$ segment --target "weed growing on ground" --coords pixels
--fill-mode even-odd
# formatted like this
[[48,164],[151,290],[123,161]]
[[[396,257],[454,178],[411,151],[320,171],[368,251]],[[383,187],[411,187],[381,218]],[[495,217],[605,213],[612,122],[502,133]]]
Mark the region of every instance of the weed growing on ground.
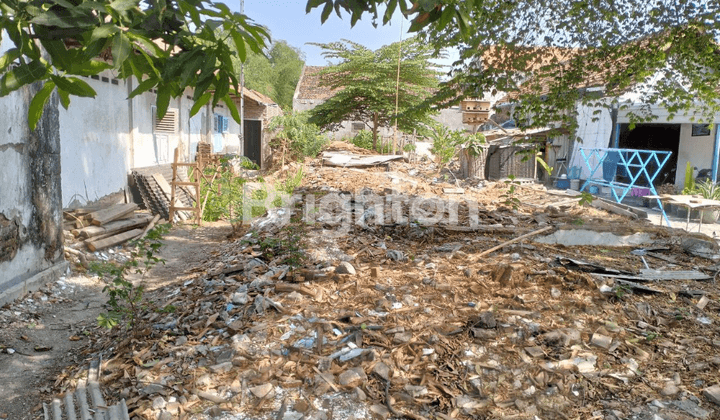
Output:
[[502,202],[506,205],[516,210],[517,210],[520,204],[520,199],[516,195],[517,192],[516,189],[520,184],[516,179],[515,175],[510,175],[504,182],[509,188],[499,197],[503,200]]
[[[108,312],[100,314],[97,319],[98,325],[110,329],[119,325],[130,331],[135,332],[140,312],[148,309],[149,305],[143,301],[144,289],[142,281],[146,273],[154,266],[158,264],[165,264],[164,260],[155,256],[162,245],[161,239],[169,230],[170,224],[161,224],[152,229],[142,238],[129,242],[132,249],[129,259],[123,263],[112,262],[94,263],[90,265],[90,271],[109,283],[102,290],[108,294]],[[131,273],[141,274],[140,284],[135,285],[125,277]],[[167,307],[162,310],[169,310]]]

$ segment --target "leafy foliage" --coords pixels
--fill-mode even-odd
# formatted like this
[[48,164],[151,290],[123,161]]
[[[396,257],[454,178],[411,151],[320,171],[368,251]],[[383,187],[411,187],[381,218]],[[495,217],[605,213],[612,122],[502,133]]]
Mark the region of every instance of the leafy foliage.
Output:
[[657,104],[669,112],[670,118],[694,108],[699,121],[712,122],[720,107],[720,90],[716,89],[720,81],[720,58],[716,41],[720,32],[720,3],[716,0],[698,2],[661,0],[656,2],[578,1],[526,0],[516,2],[441,0],[414,1],[406,0],[308,0],[307,9],[322,8],[321,21],[327,20],[334,9],[338,16],[349,13],[352,25],[368,14],[376,25],[380,19],[386,25],[397,8],[412,20],[411,30],[439,50],[446,47],[458,47],[460,56],[434,99],[444,103],[454,103],[466,97],[479,97],[486,93],[504,92],[518,104],[514,111],[516,121],[527,121],[529,127],[547,126],[574,127],[577,103],[605,108],[627,110],[632,124],[655,118],[647,107],[633,108],[624,93],[637,88],[636,103]]
[[684,186],[682,193],[685,195],[691,195],[695,193],[696,188],[694,174],[694,167],[689,160],[686,164]]
[[713,182],[709,180],[698,181],[695,187],[695,193],[700,194],[704,199],[719,200],[720,198],[720,184]]
[[243,194],[244,190],[244,185],[247,181],[244,178],[235,176],[231,170],[227,167],[227,161],[221,163],[220,172],[211,185],[207,182],[206,178],[211,178],[217,169],[215,166],[209,166],[205,168],[205,173],[206,177],[200,179],[200,198],[207,197],[202,217],[204,221],[216,221],[222,219],[227,219],[233,217],[233,203],[237,201]]
[[[303,52],[291,46],[287,42],[280,40],[273,43],[266,53],[262,54],[252,53],[248,54],[247,59],[244,64],[244,70],[245,86],[264,94],[271,98],[287,112],[291,111],[294,92],[300,77],[304,63]],[[239,61],[236,57],[236,68],[240,65]]]
[[315,157],[322,149],[328,141],[327,136],[321,134],[319,128],[309,121],[309,114],[306,112],[290,113],[279,116],[272,119],[269,126],[269,130],[276,130],[274,140],[270,143],[274,146],[283,149],[283,156],[287,153],[291,154],[293,158],[311,157]]
[[503,201],[504,204],[509,206],[516,210],[517,210],[520,204],[520,200],[517,196],[517,188],[520,184],[516,179],[515,175],[509,175],[507,180],[504,181],[508,188],[505,191],[500,197]]
[[112,68],[121,80],[134,76],[139,83],[129,97],[157,88],[157,116],[163,118],[171,97],[181,96],[187,86],[195,88],[193,114],[209,102],[216,106],[221,100],[230,108],[234,118],[239,122],[239,116],[229,94],[239,86],[232,59],[231,43],[241,61],[246,59],[248,50],[260,53],[269,38],[268,32],[243,14],[233,13],[224,3],[205,0],[144,1],[136,0],[52,0],[45,2],[3,1],[1,7],[0,30],[5,32],[15,46],[0,56],[0,96],[5,96],[27,84],[42,82],[43,86],[32,100],[29,112],[29,125],[33,130],[52,92],[57,91],[62,105],[67,109],[71,96],[95,97],[97,92],[79,76],[91,76]]
[[125,329],[134,331],[141,311],[148,309],[148,305],[143,302],[144,286],[141,282],[137,287],[130,280],[126,279],[127,274],[135,272],[143,276],[154,266],[159,263],[166,263],[163,259],[158,258],[156,254],[162,245],[161,237],[169,231],[170,224],[158,225],[149,231],[146,236],[130,243],[133,248],[129,259],[123,263],[92,263],[89,270],[110,283],[103,288],[103,292],[108,294],[107,306],[111,309],[106,313],[100,314],[97,319],[98,325],[110,329],[122,323]]
[[437,124],[433,129],[430,138],[432,139],[433,145],[430,150],[436,158],[436,159],[441,166],[445,166],[451,161],[455,154],[456,147],[462,138],[462,131],[453,131],[443,125]]
[[373,150],[383,154],[391,152],[392,145],[388,144],[383,144],[377,145],[377,141],[373,140],[373,133],[368,130],[361,130],[351,140],[352,144],[358,147],[369,150]]
[[[423,106],[438,84],[438,67],[429,60],[438,57],[427,44],[415,37],[401,42],[388,45],[373,51],[357,43],[347,40],[325,44],[314,44],[324,49],[323,56],[330,60],[337,60],[337,64],[329,67],[320,73],[321,85],[337,91],[334,96],[311,110],[310,122],[332,131],[339,129],[343,121],[362,121],[372,128],[374,140],[376,140],[378,128],[394,126],[396,118],[399,131],[412,132],[415,128],[423,133],[432,122],[431,116],[434,112],[427,106]],[[401,49],[401,55],[399,88],[397,83],[398,63],[398,54]],[[396,113],[396,92],[398,92],[398,112]]]

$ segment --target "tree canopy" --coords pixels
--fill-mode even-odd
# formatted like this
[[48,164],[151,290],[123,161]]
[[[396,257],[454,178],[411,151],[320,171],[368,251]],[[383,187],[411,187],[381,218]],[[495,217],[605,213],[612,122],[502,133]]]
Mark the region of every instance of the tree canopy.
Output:
[[[415,129],[423,129],[432,123],[431,117],[432,111],[427,107],[421,106],[437,87],[440,73],[437,66],[430,61],[435,55],[432,48],[418,38],[411,38],[398,43],[391,44],[373,51],[357,43],[346,40],[325,44],[313,44],[322,48],[324,57],[338,62],[320,73],[321,84],[336,92],[331,98],[311,110],[310,122],[326,129],[337,130],[343,121],[363,121],[372,129],[376,143],[378,128],[394,126],[396,118],[399,131],[411,132]],[[398,56],[400,49],[399,89],[397,80],[398,74]],[[396,91],[398,110],[396,114]]]
[[[248,50],[260,53],[270,38],[267,30],[242,14],[234,13],[223,3],[204,0],[52,0],[48,1],[3,1],[0,5],[0,36],[8,36],[14,45],[0,57],[0,96],[5,96],[25,85],[42,81],[43,86],[32,100],[28,118],[30,126],[34,128],[51,94],[57,90],[62,105],[67,108],[71,96],[94,97],[97,93],[80,76],[91,76],[112,68],[122,80],[134,76],[140,82],[130,95],[134,96],[153,88],[157,89],[157,113],[160,118],[165,114],[171,97],[182,95],[186,86],[195,88],[193,114],[210,101],[214,105],[223,100],[236,120],[241,120],[230,95],[232,89],[237,89],[238,79],[234,68],[232,45],[241,61],[246,59]],[[41,47],[48,53],[43,55]]]
[[291,110],[294,92],[300,77],[304,61],[302,52],[284,41],[280,40],[274,42],[266,54],[249,53],[244,67],[245,86],[262,93],[270,97],[286,111]]
[[[453,64],[447,80],[438,92],[436,100],[452,102],[497,91],[504,92],[519,105],[515,108],[516,118],[526,119],[533,127],[559,122],[572,127],[577,103],[627,108],[629,103],[617,102],[623,93],[635,88],[640,95],[633,100],[647,104],[658,104],[674,115],[694,109],[698,120],[713,122],[720,107],[718,84],[720,80],[720,1],[661,0],[654,2],[636,2],[621,0],[580,1],[576,0],[529,0],[510,2],[498,0],[429,0],[419,1],[399,0],[308,0],[307,9],[322,8],[322,22],[334,11],[340,16],[349,13],[353,26],[361,17],[370,17],[374,23],[388,23],[397,8],[412,20],[411,30],[438,50],[450,46],[459,48],[460,59]],[[634,111],[629,116],[638,122],[653,119],[651,114]],[[611,100],[599,101],[602,96]]]

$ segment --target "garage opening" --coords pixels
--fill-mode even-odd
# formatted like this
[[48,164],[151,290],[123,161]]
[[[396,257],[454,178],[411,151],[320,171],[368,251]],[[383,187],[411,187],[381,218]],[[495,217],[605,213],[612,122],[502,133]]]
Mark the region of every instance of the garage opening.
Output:
[[[621,124],[620,130],[619,147],[623,148],[645,150],[670,151],[672,153],[668,161],[664,166],[654,182],[655,186],[666,184],[674,184],[677,170],[677,163],[680,138],[680,124],[636,124],[634,129],[630,130],[629,124]],[[657,165],[649,164],[647,168],[651,174],[657,169]],[[628,176],[618,173],[618,176],[626,182]]]

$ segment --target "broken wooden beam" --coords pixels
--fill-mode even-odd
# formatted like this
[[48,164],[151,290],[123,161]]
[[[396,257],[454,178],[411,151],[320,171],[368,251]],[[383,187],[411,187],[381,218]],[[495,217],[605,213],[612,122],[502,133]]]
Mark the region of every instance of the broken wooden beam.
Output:
[[90,226],[80,229],[75,229],[70,232],[76,237],[85,238],[91,238],[107,234],[118,233],[141,226],[145,226],[152,218],[152,215],[148,214],[138,214],[130,218],[113,221],[101,226]]
[[120,244],[134,238],[143,233],[143,229],[134,229],[129,231],[118,234],[104,239],[93,241],[86,241],[89,250],[93,252],[112,246]]
[[508,245],[518,242],[522,240],[546,232],[555,228],[551,226],[548,226],[541,229],[522,235],[511,240],[505,242],[497,246],[491,248],[476,255],[475,259],[482,257],[502,248]]
[[112,207],[94,212],[89,215],[93,225],[101,226],[105,224],[125,217],[133,212],[138,208],[137,204],[131,203],[126,204],[121,204],[113,206]]

